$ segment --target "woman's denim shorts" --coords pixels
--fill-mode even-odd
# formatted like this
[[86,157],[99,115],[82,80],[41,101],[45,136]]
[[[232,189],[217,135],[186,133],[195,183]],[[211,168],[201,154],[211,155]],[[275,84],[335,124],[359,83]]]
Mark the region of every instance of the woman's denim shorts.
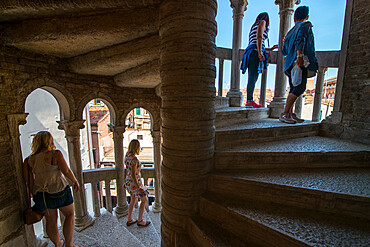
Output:
[[[33,200],[35,204],[32,208],[33,208],[34,211],[42,213],[43,212],[47,209],[57,209],[62,207],[67,206],[73,203],[73,198],[70,187],[68,184],[65,189],[63,191],[51,194],[46,192],[38,192],[33,196]],[[45,199],[46,205],[45,207],[44,199]]]

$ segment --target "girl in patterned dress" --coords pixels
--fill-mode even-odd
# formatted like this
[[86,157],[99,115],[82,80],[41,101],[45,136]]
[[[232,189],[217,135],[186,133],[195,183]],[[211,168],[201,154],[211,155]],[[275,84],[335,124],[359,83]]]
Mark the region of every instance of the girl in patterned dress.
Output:
[[[130,142],[125,158],[126,174],[125,182],[125,186],[131,196],[131,198],[128,210],[128,216],[127,227],[135,223],[139,226],[147,226],[152,222],[143,220],[143,215],[146,204],[148,200],[147,196],[149,193],[146,189],[142,183],[140,173],[141,169],[141,165],[139,161],[135,155],[138,155],[140,152],[140,145],[139,140],[135,139]],[[137,221],[132,219],[132,213],[135,205],[138,199],[139,196],[141,200],[138,217]]]

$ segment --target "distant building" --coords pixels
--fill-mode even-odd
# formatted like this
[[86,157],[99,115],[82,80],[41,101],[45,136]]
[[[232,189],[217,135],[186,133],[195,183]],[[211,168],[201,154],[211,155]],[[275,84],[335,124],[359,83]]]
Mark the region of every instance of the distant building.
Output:
[[113,134],[110,129],[110,113],[108,107],[102,102],[98,100],[94,99],[89,104],[90,125],[91,125],[93,153],[94,159],[94,164],[95,168],[100,168],[99,162],[105,157],[112,153],[114,149]]

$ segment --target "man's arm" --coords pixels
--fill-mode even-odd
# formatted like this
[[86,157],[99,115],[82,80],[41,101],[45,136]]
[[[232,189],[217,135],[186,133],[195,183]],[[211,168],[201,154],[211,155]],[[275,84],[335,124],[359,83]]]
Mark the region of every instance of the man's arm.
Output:
[[300,28],[298,32],[297,36],[295,40],[295,47],[297,54],[297,59],[296,61],[298,66],[303,66],[304,63],[303,58],[304,53],[303,53],[307,38],[310,25],[304,23]]

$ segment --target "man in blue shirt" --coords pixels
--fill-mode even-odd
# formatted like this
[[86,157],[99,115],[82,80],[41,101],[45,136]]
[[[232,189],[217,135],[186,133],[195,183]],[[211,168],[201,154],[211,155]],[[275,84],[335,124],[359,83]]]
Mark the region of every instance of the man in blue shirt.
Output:
[[[295,102],[300,95],[302,95],[306,88],[308,73],[318,70],[318,64],[316,56],[314,41],[314,36],[312,30],[312,26],[311,22],[307,21],[309,16],[308,14],[309,10],[307,6],[302,6],[297,8],[294,14],[294,18],[295,26],[288,32],[283,41],[283,46],[282,53],[286,58],[284,66],[284,71],[289,79],[290,91],[286,103],[284,111],[278,119],[283,122],[292,124],[305,121],[303,119],[299,119],[293,111],[293,107]],[[301,84],[294,86],[292,83],[292,78],[291,73],[295,63],[297,64],[302,73]],[[306,68],[304,65],[304,56],[307,56],[309,64]]]

